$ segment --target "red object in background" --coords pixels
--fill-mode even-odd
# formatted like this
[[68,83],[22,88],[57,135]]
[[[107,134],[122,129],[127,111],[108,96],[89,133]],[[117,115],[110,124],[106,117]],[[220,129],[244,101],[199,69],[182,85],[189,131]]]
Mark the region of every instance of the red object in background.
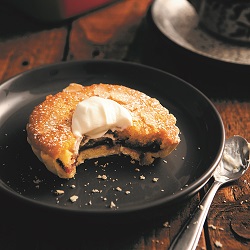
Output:
[[63,4],[61,6],[62,16],[69,17],[71,17],[82,13],[89,10],[99,7],[115,0],[62,0]]
[[41,21],[50,22],[55,22],[67,19],[84,13],[85,12],[95,9],[108,4],[118,0],[8,0],[7,2],[11,4],[20,10],[33,17]]

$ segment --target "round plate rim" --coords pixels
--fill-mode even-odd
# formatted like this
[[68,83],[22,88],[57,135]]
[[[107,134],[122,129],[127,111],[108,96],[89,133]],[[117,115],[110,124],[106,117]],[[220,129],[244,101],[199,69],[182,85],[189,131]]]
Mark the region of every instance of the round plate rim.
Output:
[[217,117],[221,127],[221,141],[220,150],[217,155],[217,157],[214,161],[212,165],[200,178],[184,189],[180,192],[176,192],[173,196],[166,197],[152,202],[143,206],[139,205],[123,209],[112,210],[108,210],[104,212],[98,212],[98,209],[93,209],[81,211],[77,209],[69,209],[66,207],[56,207],[43,202],[37,200],[33,200],[5,187],[3,184],[2,180],[0,180],[0,188],[9,195],[17,199],[26,203],[38,206],[42,208],[49,209],[52,211],[59,211],[71,213],[75,214],[96,215],[122,215],[140,211],[145,211],[159,207],[163,205],[170,204],[174,203],[180,199],[185,196],[185,199],[192,197],[195,194],[206,184],[211,177],[214,171],[220,160],[224,148],[225,134],[223,123],[218,111],[213,104],[203,93],[193,86],[182,79],[172,74],[156,68],[138,63],[134,62],[113,60],[106,59],[104,60],[80,60],[61,62],[44,65],[34,68],[18,74],[8,79],[0,85],[0,91],[9,84],[17,79],[21,78],[26,75],[42,70],[50,69],[56,67],[71,65],[70,66],[78,64],[91,64],[89,63],[98,64],[108,64],[106,63],[115,64],[126,65],[130,67],[137,67],[162,73],[174,78],[179,81],[181,81],[194,91],[198,93],[210,106],[213,110]]

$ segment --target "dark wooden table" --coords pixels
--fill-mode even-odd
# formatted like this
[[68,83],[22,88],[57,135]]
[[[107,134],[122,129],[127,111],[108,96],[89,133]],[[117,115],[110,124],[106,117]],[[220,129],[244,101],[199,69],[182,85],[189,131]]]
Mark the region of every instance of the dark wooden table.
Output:
[[[191,83],[209,97],[219,112],[224,123],[227,138],[238,134],[250,141],[250,102],[249,81],[247,87],[246,80],[250,79],[249,66],[242,68],[238,66],[217,64],[217,62],[208,62],[176,47],[161,36],[150,19],[150,8],[152,1],[148,0],[122,0],[70,19],[55,23],[42,22],[26,15],[11,6],[8,2],[0,4],[0,83],[20,73],[40,66],[58,62],[89,59],[111,59],[135,62],[159,68],[174,74]],[[45,227],[35,221],[27,226],[25,222],[13,219],[15,211],[20,209],[18,204],[10,210],[1,208],[8,203],[8,197],[1,198],[0,229],[0,249],[6,250],[21,249],[134,249],[168,249],[172,240],[181,228],[204,194],[209,184],[185,203],[176,208],[174,212],[168,213],[160,220],[150,223],[127,227],[122,224],[119,229],[112,230],[112,225],[106,225],[101,230],[90,226],[86,227],[83,223],[79,224],[75,219],[70,225],[62,225],[57,232],[52,230],[54,222],[53,218]],[[217,249],[216,240],[222,244],[222,249],[250,249],[250,172],[248,171],[240,180],[223,187],[218,191],[210,209],[197,249]],[[228,86],[233,81],[233,87]]]

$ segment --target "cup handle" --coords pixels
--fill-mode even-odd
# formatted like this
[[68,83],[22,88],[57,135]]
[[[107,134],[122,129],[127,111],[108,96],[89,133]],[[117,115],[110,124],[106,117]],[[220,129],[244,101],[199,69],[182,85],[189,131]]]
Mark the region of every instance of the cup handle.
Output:
[[195,9],[198,14],[200,9],[200,8],[202,1],[203,0],[187,0],[189,3],[190,1],[190,3]]

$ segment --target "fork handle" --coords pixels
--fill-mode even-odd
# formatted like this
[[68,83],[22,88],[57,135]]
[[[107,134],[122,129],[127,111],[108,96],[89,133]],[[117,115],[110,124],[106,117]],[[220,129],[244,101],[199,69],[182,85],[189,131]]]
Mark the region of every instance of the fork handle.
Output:
[[211,204],[216,193],[219,188],[223,183],[219,181],[214,181],[210,188],[201,201],[190,218],[171,244],[169,250],[180,250],[178,249],[192,250],[196,249],[203,227],[205,221]]

